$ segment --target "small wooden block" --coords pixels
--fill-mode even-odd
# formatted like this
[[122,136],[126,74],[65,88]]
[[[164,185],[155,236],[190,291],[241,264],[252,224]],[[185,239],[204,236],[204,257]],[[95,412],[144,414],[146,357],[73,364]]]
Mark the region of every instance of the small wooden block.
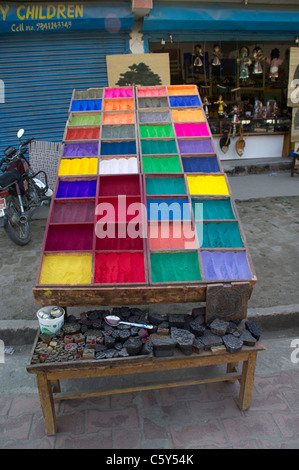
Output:
[[213,354],[217,355],[218,354],[222,354],[226,352],[226,347],[223,345],[219,346],[214,346],[210,348],[212,349],[210,349],[212,353]]
[[94,359],[95,355],[95,350],[93,349],[89,349],[85,348],[83,351],[82,359]]

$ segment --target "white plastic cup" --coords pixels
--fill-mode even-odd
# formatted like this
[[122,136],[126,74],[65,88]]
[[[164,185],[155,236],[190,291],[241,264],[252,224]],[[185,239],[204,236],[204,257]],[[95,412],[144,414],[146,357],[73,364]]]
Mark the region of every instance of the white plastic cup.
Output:
[[56,333],[63,326],[64,322],[65,311],[62,307],[57,307],[61,310],[62,314],[60,317],[56,318],[49,319],[43,318],[40,317],[40,313],[44,312],[50,314],[51,310],[55,307],[58,308],[55,306],[47,306],[38,310],[37,315],[37,316],[39,322],[41,333],[45,333],[51,335]]

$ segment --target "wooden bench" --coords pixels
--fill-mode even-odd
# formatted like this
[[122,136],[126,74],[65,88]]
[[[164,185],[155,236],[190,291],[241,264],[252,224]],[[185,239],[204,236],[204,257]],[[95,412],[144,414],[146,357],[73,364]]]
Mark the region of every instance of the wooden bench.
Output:
[[[245,410],[249,408],[251,402],[257,353],[266,349],[259,340],[254,347],[243,346],[241,352],[232,354],[227,352],[221,352],[217,354],[206,351],[199,354],[194,353],[188,357],[176,349],[173,356],[160,358],[152,356],[138,356],[126,358],[120,358],[97,360],[83,360],[66,362],[31,364],[32,355],[40,332],[38,332],[27,366],[28,373],[36,374],[38,391],[47,435],[56,435],[56,416],[54,403],[63,400],[139,391],[216,382],[239,381],[240,387],[238,405],[241,410]],[[164,382],[157,384],[153,383],[109,390],[99,390],[81,393],[61,392],[60,379],[84,379],[97,377],[122,376],[129,374],[144,374],[148,373],[201,367],[224,364],[227,372],[212,378],[205,378],[197,380],[187,380],[176,382]],[[238,373],[237,368],[238,362],[242,362],[242,372]]]

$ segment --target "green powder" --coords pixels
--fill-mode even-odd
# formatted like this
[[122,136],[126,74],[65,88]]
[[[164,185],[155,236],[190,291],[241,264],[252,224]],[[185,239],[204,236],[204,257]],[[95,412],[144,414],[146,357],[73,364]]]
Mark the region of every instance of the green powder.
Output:
[[146,178],[146,195],[163,195],[167,194],[172,195],[177,195],[186,194],[185,184],[183,178]]
[[175,282],[196,281],[200,281],[201,277],[197,252],[180,252],[176,253],[151,253],[151,266],[152,282]]
[[[237,222],[223,222],[219,223],[213,222],[204,223],[203,228],[203,241],[202,248],[243,248],[243,243]],[[197,223],[196,226],[197,230],[199,230],[200,223]]]
[[176,155],[171,157],[155,157],[145,156],[142,158],[143,166],[143,172],[146,173],[182,173],[179,157],[180,156]]
[[200,200],[192,199],[193,212],[196,220],[198,220],[198,215],[196,218],[196,204],[199,203],[203,204],[203,220],[226,220],[224,219],[230,220],[235,219],[232,209],[230,199],[216,200]]
[[158,155],[163,154],[176,154],[177,152],[176,144],[175,140],[144,140],[142,141],[141,142],[141,150],[143,155],[158,154]]
[[100,125],[101,121],[101,113],[97,113],[97,114],[74,115],[72,117],[69,123],[69,126],[76,126],[95,125]]
[[172,125],[140,125],[139,130],[140,128],[140,136],[141,138],[154,137],[173,137],[174,135]]

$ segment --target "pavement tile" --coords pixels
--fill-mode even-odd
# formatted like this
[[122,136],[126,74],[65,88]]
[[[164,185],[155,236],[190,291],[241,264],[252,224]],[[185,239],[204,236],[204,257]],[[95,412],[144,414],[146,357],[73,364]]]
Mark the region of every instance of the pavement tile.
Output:
[[55,437],[54,439],[48,438],[46,438],[39,440],[30,439],[22,441],[8,441],[3,445],[3,449],[36,449],[54,449],[55,443]]
[[153,439],[166,439],[170,436],[165,425],[163,425],[164,424],[164,420],[163,420],[162,425],[156,423],[151,419],[146,417],[143,420],[143,430],[144,438],[148,440]]
[[102,411],[95,409],[87,410],[86,415],[86,434],[96,432],[103,428],[123,427],[127,429],[138,428],[139,426],[138,413],[136,406],[127,407],[122,410],[116,410]]
[[245,442],[249,439],[259,439],[269,437],[281,437],[281,433],[273,420],[270,414],[259,414],[258,416],[254,414],[253,416],[251,415],[236,419],[226,418],[221,421],[225,429],[228,436],[229,441],[233,444],[238,444],[243,441]]
[[0,418],[0,439],[6,439],[11,438],[23,440],[28,438],[29,433],[31,426],[33,415],[31,414],[25,414],[19,417],[5,418]]
[[192,416],[192,412],[191,414],[189,408],[187,401],[180,401],[179,405],[176,403],[167,406],[165,405],[161,407],[161,409],[164,415],[162,419],[166,419],[168,423],[178,422],[179,423],[190,423],[194,422],[194,420]]
[[255,376],[254,386],[256,391],[260,393],[268,393],[275,390],[288,389],[298,388],[298,384],[296,382],[293,372],[284,371],[277,375],[265,377],[260,377],[256,375]]
[[142,391],[141,393],[141,396],[143,407],[150,407],[155,406],[158,404],[156,391],[154,390],[150,390],[146,391]]
[[169,405],[174,403],[178,400],[185,400],[194,399],[207,400],[208,398],[206,389],[204,385],[194,385],[190,386],[182,386],[170,388],[167,388],[159,390],[160,397],[162,405]]
[[238,380],[234,382],[230,382],[214,383],[206,384],[207,399],[211,401],[222,400],[224,396],[238,396],[240,387]]
[[66,432],[70,433],[74,435],[79,435],[84,433],[85,429],[85,411],[79,411],[81,412],[76,412],[69,414],[65,414],[57,416],[56,420],[57,426],[57,432],[60,433]]
[[139,430],[118,429],[114,429],[113,432],[113,449],[139,449],[141,448],[142,438],[141,434]]
[[205,402],[201,402],[197,400],[193,400],[188,403],[191,415],[195,420],[201,420],[212,419],[216,416],[220,419],[226,417],[241,417],[242,413],[233,397],[229,398],[225,398],[222,400]]
[[284,396],[288,403],[291,409],[299,412],[299,390],[286,390],[288,391],[283,391],[282,394]]
[[284,438],[294,438],[299,437],[299,413],[286,414],[278,413],[273,413],[273,418],[275,422],[280,430]]
[[129,393],[123,393],[111,395],[111,409],[120,408],[133,405],[134,400],[136,396],[136,393],[131,393],[127,392]]
[[38,412],[42,413],[39,397],[38,396],[34,397],[28,396],[18,396],[20,397],[15,397],[12,402],[9,412],[9,416],[18,416],[23,414],[24,413],[34,413]]
[[82,410],[93,409],[106,410],[111,409],[111,403],[110,401],[111,397],[107,395],[107,396],[96,397],[77,399],[73,399],[62,401],[60,402],[61,406],[60,413],[69,413],[77,410],[78,411]]
[[104,431],[95,435],[85,436],[87,435],[74,436],[58,434],[56,438],[56,449],[113,449],[112,435],[111,431]]
[[199,425],[183,426],[177,426],[171,425],[169,428],[173,442],[173,448],[187,449],[198,448],[198,446],[217,445],[224,445],[228,443],[224,433],[220,424],[217,420],[209,420],[204,422]]
[[12,401],[12,399],[7,397],[4,397],[0,398],[0,416],[5,416],[8,414]]
[[251,404],[249,410],[244,411],[245,416],[249,416],[255,412],[262,412],[267,411],[271,412],[276,411],[289,411],[290,409],[286,401],[281,393],[276,391],[265,394],[257,394],[253,393]]

